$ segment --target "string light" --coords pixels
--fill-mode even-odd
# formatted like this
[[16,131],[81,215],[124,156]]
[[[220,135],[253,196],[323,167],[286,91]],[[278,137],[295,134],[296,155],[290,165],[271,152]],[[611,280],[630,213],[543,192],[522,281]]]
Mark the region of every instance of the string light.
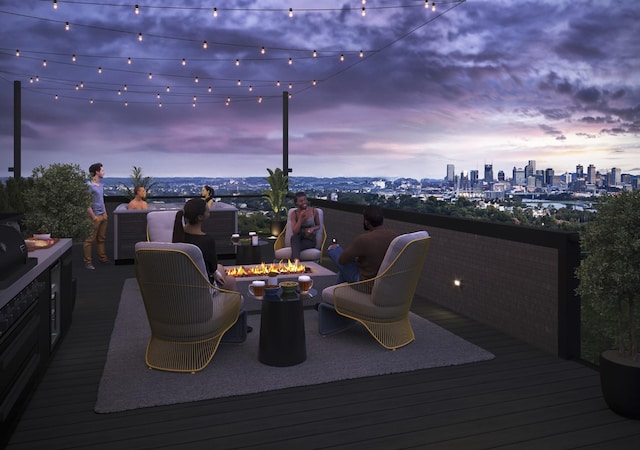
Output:
[[208,88],[208,92],[211,93],[212,92],[212,88],[210,85]]
[[73,61],[71,62],[76,62],[76,58],[77,59],[75,54],[73,54],[71,60]]
[[138,35],[138,41],[140,41],[140,43],[143,39],[143,38],[141,31]]
[[57,0],[53,0],[53,9],[57,9],[58,7]]
[[98,73],[101,74],[102,72],[102,67],[98,67]]
[[37,82],[41,81],[39,80],[39,76],[36,76],[35,79],[36,83]]
[[292,18],[293,16],[293,8],[289,8],[289,18]]
[[361,49],[359,55],[361,59],[362,57],[363,59],[364,55],[363,49],[362,51]]
[[123,95],[122,94],[121,90],[119,89],[118,88],[117,95],[119,96]]
[[341,54],[340,56],[340,60],[342,63],[345,59],[344,54]]
[[170,92],[170,86],[167,86],[166,88],[166,92]]
[[127,91],[128,89],[127,85],[125,84],[123,87],[124,91]]
[[364,7],[362,7],[361,14],[363,17],[366,16],[366,8]]
[[253,87],[251,84],[249,87],[249,92],[252,92],[253,91]]
[[79,91],[79,87],[76,83],[75,88],[76,89],[74,90]]
[[47,61],[48,60],[44,59],[42,64],[44,68],[45,67],[47,66]]
[[139,5],[136,4],[134,8],[134,13],[137,15],[139,15]]
[[199,77],[197,76],[195,76],[194,81],[195,83],[199,83]]
[[236,59],[235,61],[235,65],[238,66],[240,65],[240,63],[239,59]]
[[258,103],[262,103],[263,98],[264,97],[260,96],[258,98]]
[[132,63],[132,58],[130,57],[128,57],[127,61],[128,65],[131,65]]
[[54,96],[55,100],[58,100],[59,99],[58,94],[55,94],[55,98]]
[[196,102],[197,98],[194,94],[193,98],[193,102]]
[[312,85],[315,86],[316,86],[317,82],[315,79],[312,81]]
[[293,61],[291,57],[289,57],[288,64],[291,65],[292,65]]
[[315,59],[317,56],[317,51],[315,50],[314,49],[312,55]]
[[128,101],[125,101],[124,104],[125,107],[129,106],[128,105]]
[[186,66],[186,59],[184,58],[182,58],[182,66]]
[[289,83],[288,85],[288,89],[290,89],[290,91],[293,87],[292,83]]
[[218,13],[217,8],[214,7],[213,10],[213,17],[218,17]]
[[208,45],[206,40],[204,40],[203,43],[203,48],[206,49],[208,48]]
[[265,48],[263,45],[261,48],[261,54],[263,54],[263,56],[266,52]]
[[80,84],[80,88],[84,88],[84,84],[81,80]]
[[276,86],[279,87],[280,86],[280,82],[279,79],[276,83]]
[[237,86],[241,86],[241,81],[239,78],[237,81]]
[[16,51],[16,57],[19,57],[20,56],[20,52],[18,48]]
[[69,22],[65,22],[65,31],[69,31],[70,27],[70,26]]
[[159,102],[158,106],[160,107],[158,108],[162,108],[163,105],[162,102]]
[[160,93],[157,93],[156,97],[158,98],[156,99],[160,99],[161,95],[160,97]]
[[90,104],[93,104],[94,102],[93,98],[90,99]]
[[151,72],[148,74],[148,78],[151,79],[152,79],[153,76]]

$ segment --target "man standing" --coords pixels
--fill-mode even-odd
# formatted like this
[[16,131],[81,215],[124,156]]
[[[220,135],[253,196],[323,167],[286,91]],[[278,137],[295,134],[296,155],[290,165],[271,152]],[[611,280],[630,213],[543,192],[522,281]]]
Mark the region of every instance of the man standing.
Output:
[[383,211],[378,205],[368,205],[363,212],[363,227],[366,232],[357,236],[345,250],[338,244],[333,244],[328,247],[328,254],[339,269],[338,279],[337,283],[362,281],[373,278],[376,276],[391,241],[397,236],[395,232],[383,226]]
[[84,242],[84,263],[86,268],[91,270],[95,269],[92,263],[92,246],[95,241],[99,260],[102,263],[109,263],[105,250],[105,242],[108,216],[107,215],[104,201],[103,186],[101,182],[104,176],[104,169],[102,163],[95,163],[90,166],[89,171],[91,178],[87,183],[92,195],[92,204],[87,210],[89,218],[93,225],[93,232]]

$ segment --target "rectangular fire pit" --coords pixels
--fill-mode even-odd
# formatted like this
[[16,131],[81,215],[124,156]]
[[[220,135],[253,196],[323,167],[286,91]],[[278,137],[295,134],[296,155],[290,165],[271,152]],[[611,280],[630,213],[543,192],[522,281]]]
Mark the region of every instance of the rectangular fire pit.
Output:
[[[316,263],[310,262],[303,262],[304,266],[310,269],[310,272],[305,272],[305,274],[310,276],[313,280],[313,289],[317,291],[316,296],[304,299],[303,303],[305,307],[313,306],[317,302],[321,301],[321,293],[323,289],[336,283],[337,278],[337,274],[326,268]],[[262,302],[253,298],[248,293],[248,285],[255,280],[267,280],[267,275],[260,275],[258,276],[246,276],[236,278],[236,289],[243,295],[245,300],[244,305],[245,310],[250,311],[260,311]],[[296,280],[301,273],[294,273],[290,274],[278,274],[278,281],[291,281]],[[248,268],[260,265],[244,265],[243,267]],[[224,268],[227,269],[238,266],[228,266]]]

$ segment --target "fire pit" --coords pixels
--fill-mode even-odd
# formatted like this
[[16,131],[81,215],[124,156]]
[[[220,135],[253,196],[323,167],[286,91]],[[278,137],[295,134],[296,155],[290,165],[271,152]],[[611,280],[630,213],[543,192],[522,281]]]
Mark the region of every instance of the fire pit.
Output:
[[241,266],[233,266],[225,268],[226,273],[231,276],[237,278],[267,275],[271,273],[284,274],[299,274],[311,271],[311,269],[302,264],[297,260],[293,262],[289,261],[285,262],[281,261],[277,263],[262,263],[257,265]]

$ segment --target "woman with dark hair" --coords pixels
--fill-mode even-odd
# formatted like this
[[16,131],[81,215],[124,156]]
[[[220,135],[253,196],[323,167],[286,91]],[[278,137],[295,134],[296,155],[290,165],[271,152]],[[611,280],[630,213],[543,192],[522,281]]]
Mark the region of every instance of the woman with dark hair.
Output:
[[202,230],[202,224],[209,216],[209,209],[205,200],[201,198],[193,198],[186,202],[183,210],[178,211],[174,222],[173,237],[173,242],[181,242],[194,244],[199,247],[202,252],[208,273],[210,281],[227,290],[235,290],[235,278],[227,275],[222,265],[218,263],[216,249],[215,239]]

